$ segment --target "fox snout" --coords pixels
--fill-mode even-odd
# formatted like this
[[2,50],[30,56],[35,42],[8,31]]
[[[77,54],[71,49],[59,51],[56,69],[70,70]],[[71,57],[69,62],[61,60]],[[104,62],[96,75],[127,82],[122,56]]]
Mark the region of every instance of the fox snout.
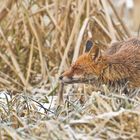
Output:
[[59,80],[63,80],[63,76],[62,74],[59,78]]
[[73,78],[73,75],[72,70],[67,70],[59,77],[59,81],[60,80],[65,83],[69,83]]

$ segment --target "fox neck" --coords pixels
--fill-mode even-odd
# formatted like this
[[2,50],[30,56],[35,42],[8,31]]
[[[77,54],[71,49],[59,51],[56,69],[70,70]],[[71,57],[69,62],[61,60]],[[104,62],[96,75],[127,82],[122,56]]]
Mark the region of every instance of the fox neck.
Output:
[[[126,67],[122,64],[112,64],[108,63],[106,68],[103,70],[98,79],[99,79],[99,82],[103,83],[101,84],[106,84],[113,87],[117,87],[115,86],[119,87],[121,86],[121,87],[125,85],[127,83],[129,75],[129,71],[124,68]],[[125,71],[122,71],[123,70]]]

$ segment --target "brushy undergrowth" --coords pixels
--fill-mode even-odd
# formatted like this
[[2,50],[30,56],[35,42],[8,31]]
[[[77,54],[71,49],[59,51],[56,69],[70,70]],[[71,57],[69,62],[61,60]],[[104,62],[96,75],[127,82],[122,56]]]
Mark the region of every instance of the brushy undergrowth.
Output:
[[103,95],[98,92],[93,92],[89,99],[85,99],[84,103],[80,103],[80,98],[77,98],[76,95],[78,96],[75,91],[70,92],[72,95],[67,97],[63,106],[57,106],[56,102],[57,96],[54,96],[46,100],[45,95],[38,93],[34,93],[33,92],[31,96],[27,96],[27,93],[21,95],[11,96],[9,92],[4,91],[0,93],[3,94],[3,98],[0,101],[1,106],[0,110],[1,114],[0,116],[1,120],[0,132],[1,139],[36,139],[40,140],[45,139],[55,140],[59,139],[64,140],[68,140],[83,139],[81,140],[90,139],[125,139],[140,139],[140,102],[139,98],[131,99],[125,96],[121,95],[111,94]]
[[99,92],[95,92],[93,87],[87,84],[65,85],[64,90],[64,102],[60,105],[58,102],[58,94],[60,85],[58,79],[58,77],[64,69],[65,69],[85,50],[84,46],[87,39],[92,37],[95,43],[103,49],[106,49],[111,41],[119,40],[123,40],[131,36],[131,34],[119,16],[111,0],[29,0],[0,0],[1,7],[0,12],[0,43],[1,47],[0,52],[0,133],[0,139],[5,140],[18,140],[22,139],[39,140],[47,139],[50,140],[68,140],[117,139],[121,140],[122,139],[140,139],[140,100],[138,97],[130,98],[125,95],[117,95],[114,93],[107,93],[104,95]]

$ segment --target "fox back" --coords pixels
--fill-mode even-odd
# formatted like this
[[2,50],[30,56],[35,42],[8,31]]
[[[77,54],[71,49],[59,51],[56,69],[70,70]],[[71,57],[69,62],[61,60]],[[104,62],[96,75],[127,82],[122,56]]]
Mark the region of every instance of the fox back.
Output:
[[63,73],[60,77],[61,81],[65,83],[69,83],[73,81],[77,81],[81,79],[94,79],[98,82],[102,84],[106,84],[110,86],[116,86],[114,85],[124,86],[127,84],[129,88],[139,88],[140,86],[140,40],[135,38],[132,38],[125,41],[122,41],[112,44],[109,48],[102,52],[99,47],[95,45],[89,44],[86,45],[87,51],[78,58],[74,64],[72,64],[70,68]]

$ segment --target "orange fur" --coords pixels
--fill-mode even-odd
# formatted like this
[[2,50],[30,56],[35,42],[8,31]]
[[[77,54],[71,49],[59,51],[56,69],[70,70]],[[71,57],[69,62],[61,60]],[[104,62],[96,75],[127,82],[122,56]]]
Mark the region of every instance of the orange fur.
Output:
[[140,87],[140,40],[136,39],[137,38],[133,38],[125,41],[118,42],[114,44],[112,44],[110,48],[101,53],[101,50],[99,54],[99,49],[97,52],[97,47],[95,46],[88,52],[85,53],[78,58],[75,63],[71,65],[72,66],[61,75],[60,79],[65,83],[69,82],[76,78],[83,78],[87,79],[92,77],[93,78],[97,79],[98,82],[101,82],[105,84],[112,83],[114,84],[117,83],[125,85],[127,81],[129,85],[129,87],[133,88]]

